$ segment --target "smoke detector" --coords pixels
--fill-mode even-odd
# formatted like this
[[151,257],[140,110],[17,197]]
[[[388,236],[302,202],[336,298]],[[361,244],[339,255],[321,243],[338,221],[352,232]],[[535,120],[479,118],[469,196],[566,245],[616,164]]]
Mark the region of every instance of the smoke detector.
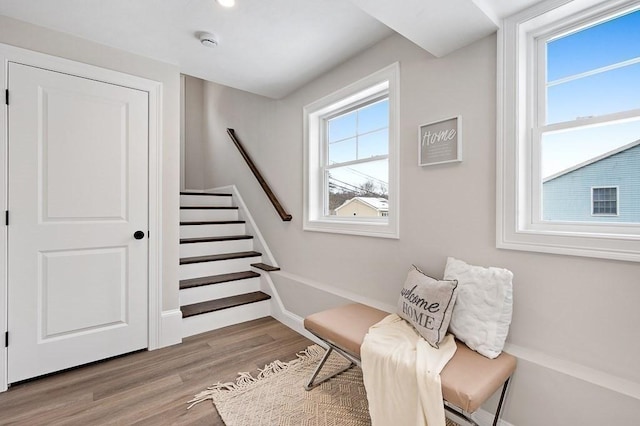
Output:
[[216,36],[214,34],[206,32],[200,33],[199,39],[202,44],[203,45],[207,47],[212,48],[216,47],[218,44],[218,40]]

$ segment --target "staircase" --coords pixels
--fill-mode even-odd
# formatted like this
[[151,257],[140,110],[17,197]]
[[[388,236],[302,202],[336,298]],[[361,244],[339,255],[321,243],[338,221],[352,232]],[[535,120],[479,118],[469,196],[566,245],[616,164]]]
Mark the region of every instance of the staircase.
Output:
[[193,192],[180,192],[180,265],[179,269],[180,285],[180,308],[182,312],[182,336],[186,337],[207,331],[263,317],[270,315],[270,296],[261,291],[260,272],[279,269],[263,264],[261,253],[253,250],[254,246],[253,236],[246,234],[245,222],[239,219],[239,207],[233,206],[233,195]]

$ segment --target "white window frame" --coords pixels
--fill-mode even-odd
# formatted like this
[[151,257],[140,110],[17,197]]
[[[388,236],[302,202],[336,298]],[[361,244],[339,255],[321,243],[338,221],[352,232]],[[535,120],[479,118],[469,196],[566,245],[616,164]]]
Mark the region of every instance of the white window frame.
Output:
[[[399,75],[399,63],[395,63],[383,69],[304,107],[304,211],[303,230],[314,231],[399,239]],[[361,103],[363,104],[385,93],[388,97],[389,111],[389,139],[388,162],[389,173],[388,194],[389,215],[385,217],[377,217],[371,218],[326,216],[324,207],[326,203],[324,187],[325,171],[325,153],[323,140],[324,124],[328,118],[334,117],[338,113]]]
[[[640,3],[636,0],[583,0],[579,1],[549,0],[506,19],[498,33],[497,154],[497,229],[496,244],[498,248],[635,261],[640,261],[640,225],[593,222],[554,222],[542,220],[541,205],[542,183],[539,164],[541,159],[539,145],[534,141],[540,110],[535,110],[536,100],[543,101],[536,76],[541,65],[536,61],[539,54],[536,40],[540,37],[579,27],[608,15],[632,9]],[[603,117],[584,118],[580,125],[602,123]]]
[[[602,186],[591,186],[591,203],[590,207],[591,211],[591,216],[598,217],[615,217],[619,216],[620,206],[620,194],[619,187],[614,185],[606,185]],[[615,198],[616,206],[616,213],[594,213],[594,206],[595,208],[594,201],[595,203],[594,196],[594,189],[615,189],[616,199]]]

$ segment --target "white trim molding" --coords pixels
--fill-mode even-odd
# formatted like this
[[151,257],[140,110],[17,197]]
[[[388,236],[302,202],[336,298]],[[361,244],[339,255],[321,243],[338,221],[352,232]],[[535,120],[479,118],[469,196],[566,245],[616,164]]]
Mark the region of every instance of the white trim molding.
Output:
[[[147,92],[149,96],[149,225],[150,237],[148,241],[149,248],[148,271],[148,350],[155,349],[176,341],[171,332],[172,326],[163,327],[162,298],[163,269],[162,250],[162,209],[163,199],[162,188],[163,160],[162,144],[163,136],[162,119],[163,85],[159,82],[127,74],[4,44],[0,44],[0,80],[3,88],[7,89],[7,69],[9,61],[53,70],[64,73],[132,88]],[[7,237],[6,226],[0,229],[0,330],[3,334],[7,329],[7,319],[8,311],[6,294],[8,290],[6,265],[7,253]],[[6,175],[8,164],[6,156],[7,148],[7,107],[3,104],[0,120],[0,199],[6,211],[7,206]],[[8,388],[7,377],[7,351],[4,347],[0,352],[0,391],[4,391]]]
[[557,372],[603,388],[635,399],[640,401],[640,383],[634,382],[624,378],[592,368],[567,360],[555,357],[533,349],[507,343],[505,346],[505,351],[520,359]]
[[[539,172],[533,165],[538,164],[539,151],[532,141],[534,132],[535,102],[536,39],[560,28],[576,28],[637,6],[638,0],[584,0],[579,2],[564,0],[549,0],[540,3],[505,20],[498,33],[497,124],[497,173],[496,246],[499,248],[640,262],[640,225],[624,223],[573,222],[554,222],[541,220]],[[586,118],[583,124],[590,124]]]
[[186,76],[183,74],[180,75],[180,191],[187,191],[186,184]]
[[182,313],[180,309],[172,309],[174,310],[162,311],[161,316],[159,343],[159,348],[170,346],[181,343],[182,341]]
[[[8,239],[6,226],[0,226],[0,336],[4,337],[8,330],[8,311],[7,306],[8,300],[7,271],[7,251]],[[8,147],[8,128],[7,124],[8,114],[8,109],[6,104],[2,104],[0,117],[0,201],[2,204],[2,211],[6,211],[8,202],[8,183],[7,179],[8,163],[7,159]],[[0,392],[5,392],[8,388],[8,351],[7,347],[2,346],[0,350]],[[4,50],[4,45],[0,44],[0,80],[4,89],[7,89],[8,83],[7,78],[8,64],[8,59]]]

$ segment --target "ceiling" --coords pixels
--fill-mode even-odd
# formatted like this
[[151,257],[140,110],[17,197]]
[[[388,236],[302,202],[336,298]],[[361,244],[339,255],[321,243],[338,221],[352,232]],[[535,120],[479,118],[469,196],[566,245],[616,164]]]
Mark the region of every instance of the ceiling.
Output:
[[[214,0],[0,0],[0,14],[73,35],[180,67],[181,72],[232,87],[274,98],[281,98],[368,47],[396,32],[409,39],[435,56],[442,56],[496,31],[499,20],[540,0],[245,0],[236,0],[236,6],[229,9],[222,7]],[[200,31],[213,32],[220,42],[216,48],[207,48],[200,44],[198,37]]]

